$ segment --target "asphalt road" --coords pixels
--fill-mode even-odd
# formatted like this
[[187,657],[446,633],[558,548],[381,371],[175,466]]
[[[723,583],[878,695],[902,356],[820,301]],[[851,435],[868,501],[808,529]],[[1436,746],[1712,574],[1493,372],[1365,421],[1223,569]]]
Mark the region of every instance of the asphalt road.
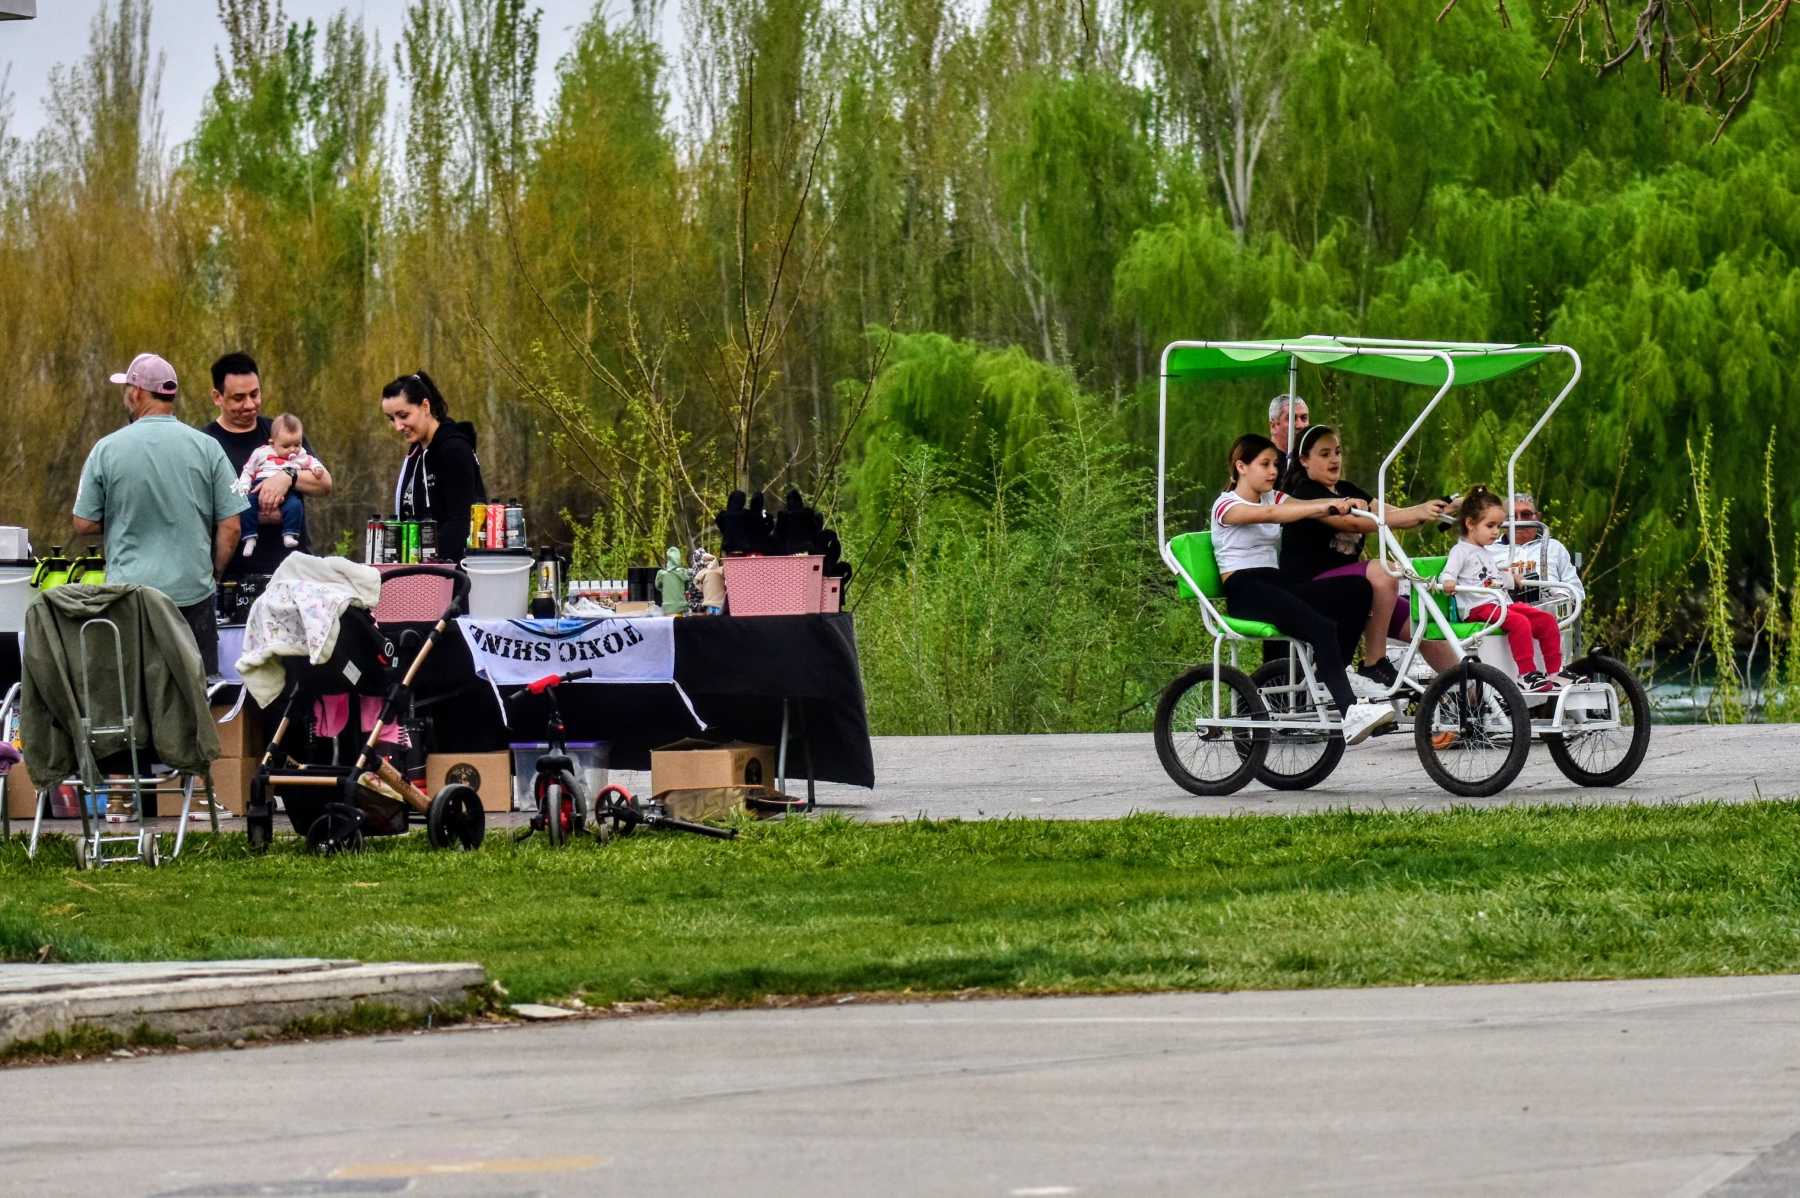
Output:
[[638,1017],[89,1062],[0,1073],[5,1108],[0,1167],[7,1194],[181,1195],[202,1198],[265,1194],[570,1195],[580,1194],[901,1195],[1334,1194],[1789,1195],[1800,1176],[1800,977],[994,1001]]
[[[1633,780],[1615,789],[1584,789],[1567,782],[1541,746],[1534,746],[1526,768],[1511,788],[1492,799],[1459,799],[1438,788],[1424,773],[1407,734],[1377,737],[1348,752],[1334,774],[1309,792],[1276,792],[1253,783],[1228,798],[1197,798],[1178,788],[1161,769],[1149,734],[875,738],[876,786],[875,791],[832,785],[819,787],[820,805],[863,820],[1024,817],[1066,819],[1114,818],[1141,810],[1183,815],[1213,815],[1245,812],[1286,814],[1333,809],[1439,810],[1454,807],[1542,804],[1666,803],[1711,800],[1735,802],[1800,794],[1800,725],[1656,726],[1646,758]],[[791,792],[804,794],[804,778],[789,783]]]

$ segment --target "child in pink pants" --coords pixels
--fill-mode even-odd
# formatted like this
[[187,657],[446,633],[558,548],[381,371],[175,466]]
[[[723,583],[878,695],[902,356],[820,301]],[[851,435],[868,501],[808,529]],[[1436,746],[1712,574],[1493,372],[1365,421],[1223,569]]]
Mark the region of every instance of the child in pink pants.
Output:
[[[1498,604],[1480,595],[1457,600],[1463,619],[1491,622],[1499,618],[1520,676],[1522,689],[1539,693],[1552,692],[1580,680],[1563,672],[1561,633],[1554,615],[1524,603],[1510,603],[1501,616]],[[1509,590],[1515,589],[1523,562],[1502,568],[1487,548],[1497,542],[1504,524],[1506,507],[1495,493],[1477,486],[1464,498],[1459,521],[1462,538],[1450,553],[1439,581],[1445,593],[1454,594],[1459,586]],[[1538,671],[1533,646],[1542,654],[1544,670]]]

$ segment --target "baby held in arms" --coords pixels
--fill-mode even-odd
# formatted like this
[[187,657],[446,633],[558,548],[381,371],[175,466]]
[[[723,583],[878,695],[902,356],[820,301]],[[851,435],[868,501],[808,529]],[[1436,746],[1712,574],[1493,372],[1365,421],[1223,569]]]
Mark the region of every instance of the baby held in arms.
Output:
[[[252,452],[234,488],[253,502],[241,515],[242,555],[248,559],[254,554],[259,534],[260,506],[258,501],[262,484],[277,474],[286,473],[297,479],[299,471],[308,471],[316,478],[324,478],[325,472],[322,462],[303,447],[304,429],[300,419],[291,413],[283,413],[273,419],[270,442]],[[290,487],[280,506],[280,520],[284,546],[290,550],[299,547],[303,525],[303,502],[297,488]]]

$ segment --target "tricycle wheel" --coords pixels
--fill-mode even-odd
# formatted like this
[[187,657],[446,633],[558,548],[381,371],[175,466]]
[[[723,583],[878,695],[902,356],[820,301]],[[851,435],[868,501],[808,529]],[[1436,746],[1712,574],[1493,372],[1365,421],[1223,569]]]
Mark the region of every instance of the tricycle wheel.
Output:
[[472,850],[481,844],[485,835],[485,812],[476,791],[464,784],[453,783],[441,789],[432,799],[427,816],[428,841],[436,848],[457,848]]
[[309,827],[306,836],[309,852],[322,856],[361,852],[364,843],[361,812],[355,807],[345,803],[333,802],[325,805],[321,813]]
[[1584,787],[1618,786],[1634,775],[1646,754],[1651,733],[1649,700],[1642,685],[1623,663],[1612,657],[1595,654],[1569,665],[1568,672],[1611,688],[1618,711],[1618,726],[1584,731],[1565,703],[1564,732],[1544,736],[1551,757],[1568,779]]
[[1203,727],[1210,720],[1267,721],[1270,716],[1250,679],[1235,667],[1203,663],[1179,677],[1165,690],[1155,714],[1154,735],[1158,756],[1171,778],[1191,793],[1208,797],[1232,794],[1247,783],[1263,763],[1268,747],[1269,732],[1260,729]]
[[1252,682],[1276,726],[1272,731],[1263,764],[1255,770],[1256,780],[1276,790],[1304,790],[1324,781],[1344,757],[1345,747],[1341,732],[1323,728],[1284,730],[1278,726],[1281,720],[1294,717],[1316,719],[1333,713],[1320,707],[1315,696],[1302,693],[1307,689],[1304,674],[1288,660],[1269,661],[1252,674]]
[[1461,797],[1489,797],[1507,788],[1523,768],[1531,741],[1530,719],[1523,695],[1512,680],[1493,666],[1469,658],[1437,676],[1422,696],[1414,726],[1415,748],[1427,773],[1442,788]]

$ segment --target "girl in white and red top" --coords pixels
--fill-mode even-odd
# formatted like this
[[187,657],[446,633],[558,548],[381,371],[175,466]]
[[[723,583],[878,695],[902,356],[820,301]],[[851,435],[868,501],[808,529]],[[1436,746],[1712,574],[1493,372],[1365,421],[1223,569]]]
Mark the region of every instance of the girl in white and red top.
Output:
[[1364,575],[1316,579],[1290,586],[1279,569],[1280,526],[1309,518],[1339,515],[1351,508],[1367,507],[1361,499],[1295,500],[1276,490],[1277,450],[1268,438],[1249,433],[1236,441],[1228,457],[1230,487],[1213,502],[1210,521],[1212,544],[1230,614],[1236,618],[1265,621],[1305,643],[1313,650],[1315,670],[1342,714],[1345,744],[1358,744],[1379,727],[1395,720],[1389,704],[1357,703],[1346,672],[1372,603],[1372,588]]
[[[1562,672],[1561,633],[1554,615],[1526,603],[1509,603],[1502,614],[1499,605],[1482,596],[1467,596],[1456,601],[1464,620],[1501,621],[1524,690],[1541,693],[1552,692],[1580,680]],[[1496,494],[1478,485],[1464,498],[1458,522],[1462,537],[1448,556],[1439,580],[1444,593],[1454,595],[1459,586],[1514,590],[1527,563],[1522,560],[1507,564],[1493,551],[1505,524],[1505,505]],[[1538,670],[1533,645],[1543,656],[1544,670]]]

